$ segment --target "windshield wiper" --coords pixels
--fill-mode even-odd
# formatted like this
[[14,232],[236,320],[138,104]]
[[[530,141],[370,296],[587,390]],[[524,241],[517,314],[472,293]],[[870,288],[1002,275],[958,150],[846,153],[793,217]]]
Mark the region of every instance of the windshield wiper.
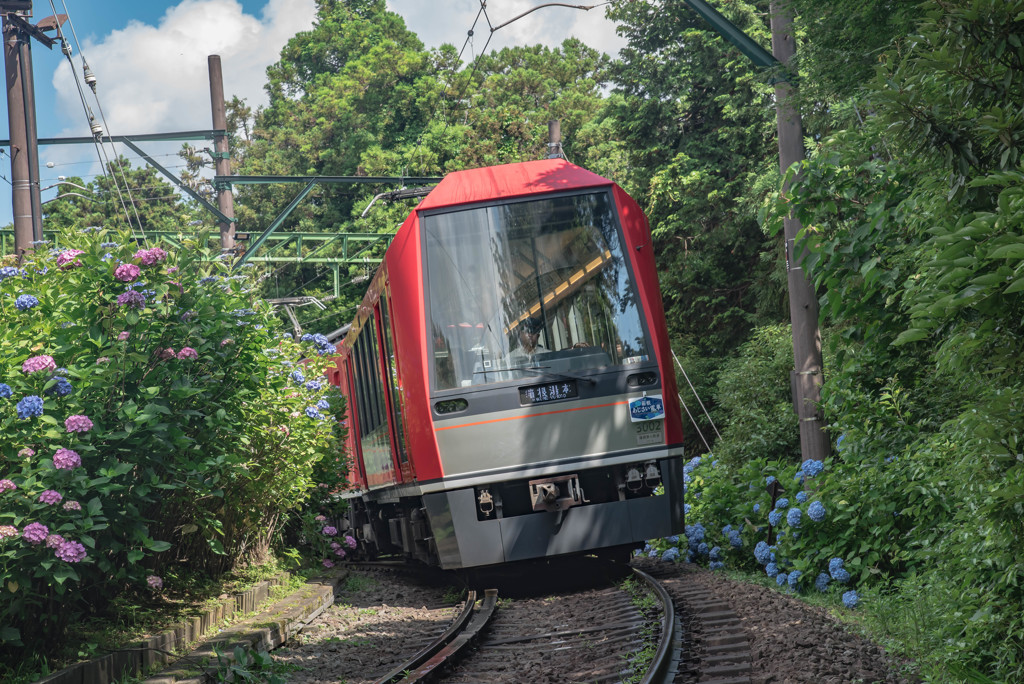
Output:
[[[547,373],[565,379],[564,378],[587,382],[595,386],[597,381],[589,377],[576,375],[562,371]],[[543,373],[545,370],[549,370],[551,366],[520,366],[518,367],[512,367],[502,370],[511,371],[515,371],[520,370],[539,373]]]

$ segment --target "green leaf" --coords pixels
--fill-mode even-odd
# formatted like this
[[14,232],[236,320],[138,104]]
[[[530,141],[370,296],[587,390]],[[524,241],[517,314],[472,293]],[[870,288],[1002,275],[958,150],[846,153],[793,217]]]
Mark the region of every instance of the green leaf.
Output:
[[987,257],[994,259],[1000,259],[1004,258],[1011,259],[1024,259],[1024,242],[1020,242],[999,247],[988,254]]
[[145,555],[143,551],[138,549],[133,549],[128,551],[127,555],[127,559],[129,563],[135,563],[143,559]]

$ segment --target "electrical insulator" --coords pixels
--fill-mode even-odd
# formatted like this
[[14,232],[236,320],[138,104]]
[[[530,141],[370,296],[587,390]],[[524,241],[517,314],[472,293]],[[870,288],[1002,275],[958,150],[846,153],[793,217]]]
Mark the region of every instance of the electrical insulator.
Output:
[[72,57],[72,47],[67,40],[62,40],[61,49],[63,53],[68,57]]
[[83,62],[84,78],[85,82],[95,94],[96,91],[97,83],[97,78],[86,63]]
[[102,126],[98,121],[92,120],[90,124],[91,129],[93,136],[100,136],[103,134],[103,130]]

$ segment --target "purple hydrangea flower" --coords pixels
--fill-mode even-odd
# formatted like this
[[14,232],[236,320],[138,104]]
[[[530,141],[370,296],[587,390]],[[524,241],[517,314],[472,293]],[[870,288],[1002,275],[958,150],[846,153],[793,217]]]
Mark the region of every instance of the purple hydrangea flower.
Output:
[[18,487],[9,479],[0,479],[0,493],[10,490],[14,490]]
[[42,503],[50,505],[58,503],[64,498],[60,493],[54,490],[46,490],[39,495],[38,500]]
[[73,563],[79,562],[86,558],[87,554],[85,548],[81,543],[74,541],[65,541],[55,552],[56,557],[66,562]]
[[82,433],[87,432],[93,428],[94,424],[86,415],[71,415],[65,421],[66,432],[75,432]]
[[116,301],[117,301],[118,306],[139,309],[144,309],[146,302],[146,298],[142,293],[135,290],[127,290],[127,291],[118,296]]
[[322,529],[322,533],[326,536],[335,536],[338,531],[334,526],[326,526]]
[[55,468],[65,470],[71,470],[81,465],[81,459],[78,453],[72,450],[64,448],[58,448],[54,454],[53,461]]
[[26,526],[22,532],[22,537],[31,544],[39,544],[45,541],[50,532],[45,525],[37,522],[33,522]]

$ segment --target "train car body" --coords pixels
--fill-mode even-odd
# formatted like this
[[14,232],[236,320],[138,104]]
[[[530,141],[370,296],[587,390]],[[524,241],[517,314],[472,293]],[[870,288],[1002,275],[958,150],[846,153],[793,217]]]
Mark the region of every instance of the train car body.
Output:
[[450,173],[410,214],[393,239],[344,340],[338,346],[337,369],[327,374],[348,398],[349,449],[352,456],[349,525],[366,553],[399,553],[445,568],[468,568],[557,555],[627,549],[647,539],[679,533],[683,528],[682,431],[678,400],[648,224],[638,205],[613,182],[560,159],[553,159]]

